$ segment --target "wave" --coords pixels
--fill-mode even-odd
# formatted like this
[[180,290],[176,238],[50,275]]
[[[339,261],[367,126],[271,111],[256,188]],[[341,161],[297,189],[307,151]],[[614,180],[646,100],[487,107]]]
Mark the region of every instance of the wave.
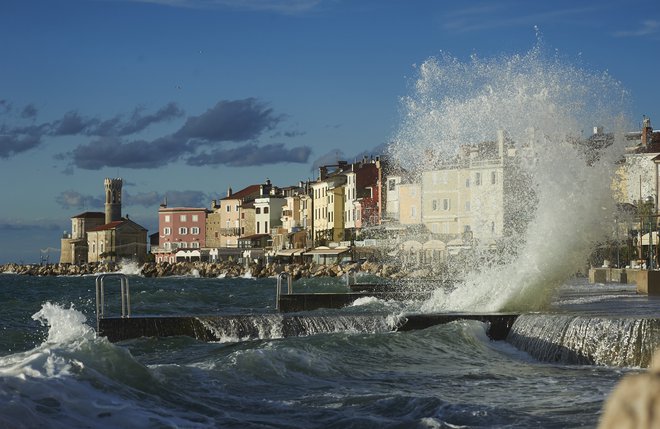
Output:
[[206,427],[210,425],[195,423],[205,419],[198,416],[191,420],[189,411],[178,409],[175,402],[165,407],[159,403],[163,393],[173,389],[164,385],[150,369],[136,361],[126,349],[114,345],[102,337],[97,337],[95,331],[85,323],[85,316],[73,308],[66,308],[46,302],[33,318],[49,326],[47,337],[42,344],[31,350],[0,358],[0,379],[3,387],[0,391],[0,427],[24,428],[39,427],[61,428],[80,427],[92,427],[99,428],[167,426]]

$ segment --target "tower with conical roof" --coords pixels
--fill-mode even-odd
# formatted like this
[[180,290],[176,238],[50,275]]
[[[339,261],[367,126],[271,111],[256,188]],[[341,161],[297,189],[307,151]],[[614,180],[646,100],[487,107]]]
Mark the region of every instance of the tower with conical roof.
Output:
[[122,184],[123,182],[121,178],[107,178],[104,180],[105,194],[105,223],[108,224],[112,222],[121,220],[121,198]]

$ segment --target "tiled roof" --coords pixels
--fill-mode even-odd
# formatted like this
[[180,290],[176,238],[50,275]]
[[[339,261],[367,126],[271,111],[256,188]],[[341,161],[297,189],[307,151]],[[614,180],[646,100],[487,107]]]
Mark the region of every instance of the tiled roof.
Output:
[[123,218],[121,219],[123,220],[115,221],[111,222],[97,227],[88,231],[88,232],[97,231],[109,230],[117,228],[122,225],[122,224],[129,223],[133,225],[138,228],[146,231],[146,228],[145,228],[129,219]]
[[256,184],[258,185],[251,185],[231,195],[221,199],[221,200],[240,199],[244,198],[252,194],[259,193],[260,191],[260,185]]
[[74,216],[71,218],[103,218],[105,217],[105,213],[101,212],[91,212],[87,211],[89,212],[84,212],[80,214]]
[[121,221],[114,221],[97,227],[90,230],[90,232],[93,231],[100,231],[114,229],[116,228],[125,222],[124,220],[119,220]]

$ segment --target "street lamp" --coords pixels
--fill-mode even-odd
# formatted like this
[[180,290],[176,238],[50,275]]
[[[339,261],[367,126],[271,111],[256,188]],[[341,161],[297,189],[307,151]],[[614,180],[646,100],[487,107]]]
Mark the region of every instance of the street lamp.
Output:
[[[648,269],[653,271],[654,267],[654,263],[653,248],[654,243],[653,238],[653,219],[657,217],[657,214],[654,213],[655,203],[654,205],[655,199],[653,196],[647,196],[644,201],[649,210],[648,219],[649,217],[649,231],[648,244],[649,248],[648,252],[649,258],[649,264]],[[642,234],[643,232],[643,225],[642,227]]]

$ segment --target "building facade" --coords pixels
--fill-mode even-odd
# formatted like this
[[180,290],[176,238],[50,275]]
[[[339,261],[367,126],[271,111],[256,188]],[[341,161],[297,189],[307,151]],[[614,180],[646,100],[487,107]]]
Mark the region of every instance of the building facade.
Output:
[[206,247],[206,235],[207,215],[210,211],[205,208],[168,207],[164,203],[158,211],[159,225],[159,247],[151,250],[157,262],[177,262],[177,253],[179,253],[179,259],[187,259],[194,258],[205,259],[203,254]]

